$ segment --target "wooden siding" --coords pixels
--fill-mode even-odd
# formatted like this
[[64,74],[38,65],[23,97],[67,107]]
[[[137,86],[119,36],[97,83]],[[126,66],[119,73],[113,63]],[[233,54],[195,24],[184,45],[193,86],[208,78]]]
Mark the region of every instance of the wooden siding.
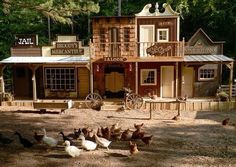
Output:
[[[113,18],[94,18],[92,23],[93,29],[93,42],[95,50],[95,56],[101,58],[107,55],[108,56],[111,51],[112,53],[111,46],[117,45],[115,46],[120,49],[120,54],[127,56],[132,56],[136,55],[135,50],[136,52],[134,44],[131,43],[136,41],[135,40],[135,29],[134,18],[130,17],[117,18],[115,17]],[[119,42],[114,43],[113,44],[109,38],[109,30],[112,28],[117,28],[119,33],[118,34],[118,40]],[[130,32],[129,37],[130,37],[129,42],[126,43],[129,44],[129,50],[127,51],[123,48],[125,48],[124,35],[124,30],[125,28],[129,28]],[[105,39],[104,43],[101,43],[100,38],[100,29],[102,28],[105,30],[104,35]],[[105,51],[100,50],[100,44],[105,45]]]
[[[157,29],[160,28],[168,28],[169,30],[169,41],[177,41],[177,18],[138,18],[137,21],[137,35],[139,40],[139,29],[140,25],[155,25],[155,33],[153,34],[157,34]],[[155,35],[155,41],[157,41],[157,35]]]
[[41,47],[12,47],[11,50],[11,56],[42,56],[42,51]]
[[[139,94],[143,96],[147,96],[149,92],[150,93],[155,94],[160,97],[160,93],[161,75],[161,66],[174,66],[174,84],[175,82],[175,77],[176,79],[175,70],[175,63],[170,63],[164,62],[160,63],[154,62],[148,62],[144,63],[139,63],[138,66],[138,82],[139,88],[138,86]],[[157,81],[156,85],[151,85],[149,86],[145,85],[141,85],[140,80],[141,69],[156,69],[157,71],[156,75]],[[174,93],[175,91],[175,85],[174,87]],[[175,93],[174,94],[175,96]]]

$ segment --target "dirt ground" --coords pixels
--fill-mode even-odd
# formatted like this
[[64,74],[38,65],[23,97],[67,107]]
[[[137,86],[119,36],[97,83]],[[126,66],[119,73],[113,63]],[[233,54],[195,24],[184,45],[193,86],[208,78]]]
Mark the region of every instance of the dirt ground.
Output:
[[[65,114],[46,113],[42,114],[36,112],[29,108],[0,107],[0,132],[6,136],[15,140],[9,145],[0,145],[0,166],[3,167],[67,167],[88,166],[95,167],[120,167],[125,166],[134,167],[147,166],[168,167],[227,166],[236,166],[236,111],[226,112],[212,112],[206,111],[196,112],[182,111],[182,118],[179,122],[170,119],[176,115],[177,111],[154,111],[152,120],[148,120],[150,114],[146,111],[125,111],[121,112],[109,111],[97,111],[85,109],[74,109],[66,110]],[[129,152],[128,141],[113,141],[110,146],[110,150],[100,148],[94,151],[83,151],[79,157],[74,158],[70,158],[64,150],[64,146],[60,144],[57,148],[46,152],[45,145],[36,143],[33,137],[34,131],[41,132],[41,128],[46,128],[48,136],[56,138],[62,143],[62,137],[57,134],[62,130],[65,134],[72,133],[74,128],[89,127],[95,129],[101,126],[110,126],[115,123],[119,123],[123,130],[129,128],[134,130],[134,124],[144,123],[143,129],[147,135],[151,134],[154,135],[151,146],[147,146],[141,141],[134,141],[138,144],[139,153],[131,156]],[[13,135],[15,131],[18,131],[25,137],[36,144],[31,148],[24,148],[19,142],[18,137]],[[221,121],[229,116],[231,125],[225,126],[221,126]],[[79,142],[77,147],[81,148]]]

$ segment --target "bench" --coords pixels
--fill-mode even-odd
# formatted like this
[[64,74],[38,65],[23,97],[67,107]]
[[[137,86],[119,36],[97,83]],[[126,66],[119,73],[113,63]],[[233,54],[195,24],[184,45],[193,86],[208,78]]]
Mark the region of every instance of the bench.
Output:
[[72,100],[38,100],[34,102],[33,101],[33,105],[34,109],[39,109],[40,113],[45,113],[47,109],[60,109],[61,114],[62,113],[65,113],[65,110],[68,109],[72,108],[73,104]]

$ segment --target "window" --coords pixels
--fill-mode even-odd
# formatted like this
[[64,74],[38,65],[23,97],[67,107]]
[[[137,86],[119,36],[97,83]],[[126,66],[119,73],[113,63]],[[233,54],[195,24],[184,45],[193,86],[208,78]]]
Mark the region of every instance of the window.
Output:
[[125,51],[129,51],[129,47],[130,37],[130,28],[124,28],[124,45]]
[[200,67],[198,71],[198,80],[211,80],[215,79],[215,78],[217,74],[217,65],[205,65],[201,67]]
[[141,85],[156,85],[156,69],[141,69]]
[[50,89],[52,91],[74,91],[75,89],[75,69],[73,68],[45,68],[45,76],[44,74],[46,85],[46,89]]
[[100,51],[105,51],[105,45],[106,41],[105,34],[105,28],[101,28],[100,31],[100,35],[99,33],[100,37]]
[[169,29],[157,29],[157,42],[168,42],[169,40]]

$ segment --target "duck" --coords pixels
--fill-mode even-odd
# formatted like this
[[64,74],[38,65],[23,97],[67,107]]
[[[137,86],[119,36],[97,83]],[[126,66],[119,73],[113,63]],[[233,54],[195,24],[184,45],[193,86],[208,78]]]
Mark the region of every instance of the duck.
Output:
[[41,143],[44,135],[43,134],[39,134],[36,132],[34,132],[34,139],[39,143]]
[[9,144],[13,142],[13,139],[9,139],[9,138],[2,136],[4,135],[0,133],[0,143],[5,144]]
[[31,142],[27,139],[22,137],[22,135],[18,132],[16,130],[15,135],[17,135],[19,138],[20,142],[25,148],[29,148],[33,146],[33,143]]
[[74,139],[78,139],[81,132],[81,129],[79,127],[78,131],[75,127],[74,129]]
[[75,146],[71,146],[70,143],[70,141],[66,140],[65,142],[66,146],[65,145],[65,150],[68,154],[69,155],[72,157],[76,157],[80,155],[81,152],[82,151]]
[[55,139],[51,137],[49,137],[46,135],[46,131],[43,127],[42,131],[43,129],[44,135],[42,141],[46,144],[51,147],[53,147],[57,146],[58,141]]
[[61,134],[64,141],[65,143],[66,140],[70,142],[70,145],[74,145],[74,141],[73,143],[72,138],[69,137],[64,135],[64,134],[62,131],[58,133]]
[[139,151],[137,147],[137,144],[135,143],[131,143],[133,142],[129,141],[129,148],[131,155],[138,153]]
[[97,143],[94,142],[89,140],[86,140],[84,135],[82,131],[79,137],[79,139],[83,140],[82,141],[81,144],[84,149],[88,151],[92,151],[96,149],[97,147]]
[[107,148],[108,151],[110,149],[108,148],[110,144],[111,144],[112,141],[110,141],[102,137],[98,137],[96,134],[95,132],[95,136],[94,134],[96,143],[102,147],[103,147]]

